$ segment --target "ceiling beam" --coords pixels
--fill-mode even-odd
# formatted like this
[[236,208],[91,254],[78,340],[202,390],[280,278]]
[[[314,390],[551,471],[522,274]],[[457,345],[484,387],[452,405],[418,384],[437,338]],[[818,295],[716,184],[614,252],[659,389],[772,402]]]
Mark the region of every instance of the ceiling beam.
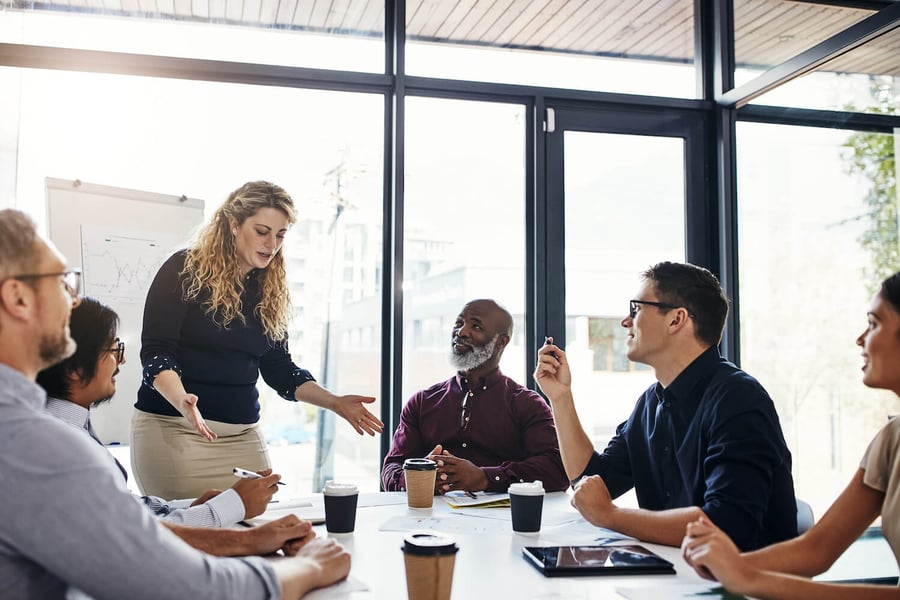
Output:
[[0,43],[0,65],[4,66],[157,77],[287,87],[369,92],[386,92],[392,88],[393,79],[385,74],[366,73],[200,59],[145,55],[125,53]]
[[889,6],[786,61],[769,69],[754,79],[741,86],[723,93],[716,98],[717,103],[726,107],[742,107],[755,98],[785,83],[812,71],[831,60],[871,41],[900,27],[900,2],[894,2]]

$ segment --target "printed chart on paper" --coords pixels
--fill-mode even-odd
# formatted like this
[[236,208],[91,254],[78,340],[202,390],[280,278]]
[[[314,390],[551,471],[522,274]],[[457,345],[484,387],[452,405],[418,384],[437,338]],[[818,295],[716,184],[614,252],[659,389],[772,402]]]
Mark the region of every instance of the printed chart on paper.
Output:
[[97,227],[81,226],[82,259],[85,294],[113,304],[143,304],[147,290],[160,266],[183,241],[176,236],[142,235],[138,232],[113,232],[107,229]]

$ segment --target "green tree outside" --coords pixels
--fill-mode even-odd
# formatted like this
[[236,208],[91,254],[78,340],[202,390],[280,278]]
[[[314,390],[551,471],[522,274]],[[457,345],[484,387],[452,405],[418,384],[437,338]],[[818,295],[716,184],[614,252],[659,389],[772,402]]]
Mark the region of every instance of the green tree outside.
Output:
[[[871,132],[856,132],[850,136],[844,145],[848,150],[848,173],[861,176],[871,184],[863,200],[865,211],[858,218],[866,222],[866,229],[859,239],[861,246],[871,259],[864,274],[870,293],[875,293],[880,282],[900,269],[900,240],[898,236],[898,214],[896,152],[895,135]],[[874,104],[863,112],[878,114],[898,114],[898,101],[891,78],[886,83],[877,79],[872,82],[871,91]],[[854,107],[848,106],[847,110],[861,112]]]

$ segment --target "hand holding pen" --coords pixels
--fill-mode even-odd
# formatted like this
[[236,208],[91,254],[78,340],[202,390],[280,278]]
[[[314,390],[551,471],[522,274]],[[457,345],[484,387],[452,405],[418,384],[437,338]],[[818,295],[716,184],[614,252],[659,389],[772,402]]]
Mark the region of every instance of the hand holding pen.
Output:
[[278,477],[279,479],[274,482],[280,485],[287,485],[280,480],[280,475],[271,475],[271,469],[268,468],[269,474],[265,475],[255,472],[247,470],[237,467],[233,468],[233,474],[238,477],[246,479],[260,479],[266,477]]
[[265,512],[274,495],[278,490],[278,485],[286,485],[280,480],[280,475],[272,473],[270,468],[257,473],[236,467],[232,470],[234,475],[241,478],[232,488],[240,497],[245,509],[244,519],[252,518]]
[[[552,346],[553,344],[553,338],[548,336],[545,336],[544,342],[544,346]],[[551,350],[549,351],[549,355],[557,359],[559,358],[555,351]]]
[[551,400],[571,391],[571,375],[565,353],[560,347],[554,344],[553,336],[545,338],[545,344],[538,349],[537,363],[533,376],[540,389]]

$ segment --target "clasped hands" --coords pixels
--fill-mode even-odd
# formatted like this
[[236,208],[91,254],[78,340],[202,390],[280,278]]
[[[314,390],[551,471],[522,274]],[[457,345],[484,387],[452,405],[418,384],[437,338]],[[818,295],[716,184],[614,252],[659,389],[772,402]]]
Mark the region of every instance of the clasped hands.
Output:
[[484,471],[470,461],[453,455],[444,449],[439,443],[426,457],[436,462],[438,466],[435,481],[435,494],[443,494],[448,491],[457,490],[473,492],[486,490],[488,483],[488,479]]
[[741,557],[740,551],[726,534],[705,517],[701,518],[687,525],[686,533],[681,546],[682,557],[702,578],[720,582],[731,592],[744,594],[748,593],[752,582],[758,577],[759,573]]
[[280,550],[285,556],[294,556],[308,543],[315,538],[316,534],[309,521],[299,519],[296,515],[287,515],[278,519],[247,530],[246,534],[249,538],[250,555],[263,555],[274,554]]

